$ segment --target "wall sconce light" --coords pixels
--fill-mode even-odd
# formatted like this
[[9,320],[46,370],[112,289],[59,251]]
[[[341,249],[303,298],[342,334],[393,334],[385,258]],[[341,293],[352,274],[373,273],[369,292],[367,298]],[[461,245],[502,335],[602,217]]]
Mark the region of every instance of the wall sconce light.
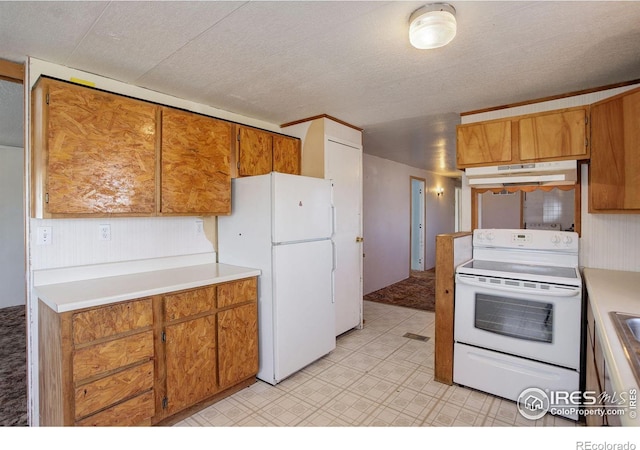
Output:
[[443,196],[444,192],[444,189],[441,187],[439,187],[435,189],[436,193],[436,194],[438,197]]
[[456,34],[457,26],[454,7],[445,3],[435,3],[421,7],[412,13],[409,20],[410,25],[409,32],[410,42],[415,48],[422,49],[432,49],[441,47],[452,41]]

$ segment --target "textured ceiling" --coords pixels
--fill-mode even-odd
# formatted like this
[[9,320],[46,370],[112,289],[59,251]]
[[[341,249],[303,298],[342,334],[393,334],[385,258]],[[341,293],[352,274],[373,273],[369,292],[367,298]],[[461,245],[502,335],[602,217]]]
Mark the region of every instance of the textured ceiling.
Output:
[[232,1],[170,2],[98,1],[44,2],[0,2],[0,58],[24,62],[26,55],[101,75],[265,121],[278,124],[326,113],[364,129],[364,152],[447,175],[455,175],[455,127],[462,112],[561,94],[640,78],[640,2],[512,1],[451,1],[457,11],[458,34],[450,45],[437,50],[417,50],[408,45],[407,17],[426,2],[378,1]]

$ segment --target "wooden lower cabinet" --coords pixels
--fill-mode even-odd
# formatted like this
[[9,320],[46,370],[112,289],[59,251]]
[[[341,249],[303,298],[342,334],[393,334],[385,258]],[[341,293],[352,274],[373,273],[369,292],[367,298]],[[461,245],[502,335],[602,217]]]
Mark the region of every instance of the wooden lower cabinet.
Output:
[[[165,422],[180,413],[212,402],[255,380],[258,369],[257,281],[255,277],[225,283],[76,311],[57,313],[40,301],[39,306],[39,356],[40,426],[121,426],[152,425]],[[219,291],[224,301],[216,302]]]
[[[593,406],[589,406],[592,411],[586,415],[586,426],[620,426],[621,424],[619,416],[612,414],[608,414],[604,411],[616,407],[610,403],[616,398],[616,394],[613,390],[610,384],[609,368],[607,366],[602,350],[602,345],[599,336],[599,331],[596,326],[590,304],[588,302],[587,309],[587,328],[586,332],[587,336],[585,359],[586,378],[585,379],[585,390],[591,395],[597,397],[598,405]],[[599,410],[597,413],[592,410]]]

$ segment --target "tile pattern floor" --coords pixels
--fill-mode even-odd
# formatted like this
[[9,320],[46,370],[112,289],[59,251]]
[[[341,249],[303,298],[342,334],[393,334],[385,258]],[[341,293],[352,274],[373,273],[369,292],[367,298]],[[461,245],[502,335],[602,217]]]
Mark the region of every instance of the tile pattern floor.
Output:
[[[548,414],[537,421],[527,420],[518,413],[515,403],[460,386],[449,386],[433,380],[434,355],[434,313],[407,308],[364,301],[365,327],[361,330],[353,330],[339,337],[334,351],[275,386],[259,381],[174,425],[187,427],[232,426],[299,427],[324,426],[366,427],[399,426],[577,426],[575,422]],[[403,337],[407,332],[431,337],[427,342]]]

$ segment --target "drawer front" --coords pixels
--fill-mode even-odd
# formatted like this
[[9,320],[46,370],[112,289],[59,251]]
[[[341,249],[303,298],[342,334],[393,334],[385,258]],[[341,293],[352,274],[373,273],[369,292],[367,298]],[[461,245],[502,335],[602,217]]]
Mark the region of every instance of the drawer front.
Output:
[[151,425],[151,419],[155,414],[154,391],[149,391],[110,408],[101,412],[88,417],[80,421],[76,422],[76,426],[124,426]]
[[77,419],[88,415],[141,393],[152,389],[154,381],[154,363],[151,361],[146,363],[114,374],[97,380],[82,386],[75,389],[75,418]]
[[140,300],[125,302],[89,310],[74,314],[72,320],[73,338],[75,345],[91,342],[99,339],[106,338],[134,330],[151,326],[153,322],[152,300],[148,298]]
[[218,300],[217,304],[218,308],[221,308],[249,301],[253,301],[257,300],[257,278],[253,278],[222,284],[217,286],[217,292]]
[[175,294],[164,295],[164,305],[166,322],[192,316],[209,311],[215,310],[215,297],[216,293],[214,285],[209,287],[199,288]]
[[112,370],[153,358],[154,352],[153,331],[148,331],[142,333],[88,347],[83,348],[74,352],[73,357],[73,379],[75,382]]

